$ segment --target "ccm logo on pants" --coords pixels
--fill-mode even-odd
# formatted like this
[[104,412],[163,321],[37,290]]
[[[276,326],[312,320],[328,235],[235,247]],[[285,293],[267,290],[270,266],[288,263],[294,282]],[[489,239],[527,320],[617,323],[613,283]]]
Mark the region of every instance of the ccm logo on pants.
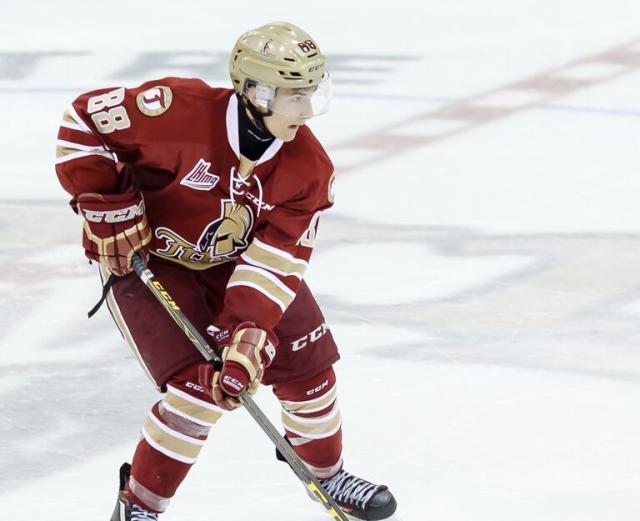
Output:
[[301,338],[292,342],[292,351],[296,351],[300,350],[305,347],[310,343],[314,343],[319,339],[326,334],[329,329],[325,322],[320,325],[320,326]]

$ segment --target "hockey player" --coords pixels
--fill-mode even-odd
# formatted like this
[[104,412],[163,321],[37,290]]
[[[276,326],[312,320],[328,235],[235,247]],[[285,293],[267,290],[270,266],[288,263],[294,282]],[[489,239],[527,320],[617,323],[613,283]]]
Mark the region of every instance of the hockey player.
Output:
[[[233,89],[213,88],[196,79],[169,78],[148,82],[135,89],[107,88],[80,95],[65,112],[58,136],[56,171],[62,186],[72,195],[71,206],[83,219],[83,245],[88,258],[99,262],[107,304],[117,326],[146,373],[163,396],[147,415],[132,463],[121,467],[121,492],[111,521],[157,520],[195,461],[210,431],[225,412],[238,408],[240,394],[254,391],[260,383],[271,386],[281,405],[286,437],[298,455],[344,510],[357,519],[386,519],[395,512],[396,502],[387,487],[368,482],[343,468],[340,413],[336,399],[336,380],[332,365],[340,358],[333,337],[303,277],[315,240],[319,215],[333,203],[333,167],[323,148],[305,124],[306,120],[327,110],[331,89],[324,56],[311,36],[289,23],[275,22],[241,35],[232,51],[229,66]],[[206,362],[131,269],[134,252],[143,255],[160,281],[199,330],[213,335],[213,344],[221,351],[224,364],[219,372]]]

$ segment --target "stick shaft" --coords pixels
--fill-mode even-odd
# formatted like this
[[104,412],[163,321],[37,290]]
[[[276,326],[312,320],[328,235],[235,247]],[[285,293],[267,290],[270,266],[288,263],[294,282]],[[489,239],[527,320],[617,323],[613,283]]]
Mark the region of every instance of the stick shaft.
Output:
[[222,361],[216,352],[209,346],[207,342],[187,318],[177,304],[171,297],[161,284],[156,280],[154,274],[146,267],[142,258],[136,254],[133,259],[132,265],[136,273],[145,285],[150,289],[153,294],[206,360],[217,363],[222,363]]
[[[334,500],[324,489],[308,469],[248,393],[244,393],[239,400],[255,421],[274,444],[289,464],[295,474],[335,520],[340,521],[348,521],[348,519]],[[133,268],[139,277],[198,350],[207,361],[220,365],[222,361],[216,352],[207,342],[183,313],[178,305],[169,294],[155,278],[153,273],[146,267],[142,258],[136,254],[133,259]]]

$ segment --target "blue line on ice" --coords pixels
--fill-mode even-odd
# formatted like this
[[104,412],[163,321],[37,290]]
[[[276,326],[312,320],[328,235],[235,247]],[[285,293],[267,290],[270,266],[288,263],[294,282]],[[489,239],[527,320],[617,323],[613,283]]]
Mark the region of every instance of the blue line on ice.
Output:
[[[340,98],[352,98],[366,100],[381,100],[405,102],[446,103],[454,103],[462,101],[465,98],[459,98],[436,96],[411,96],[388,94],[365,94],[335,93],[334,96]],[[585,113],[604,115],[632,117],[640,117],[640,110],[636,109],[617,109],[596,107],[580,106],[576,106],[561,104],[543,104],[536,106],[530,108],[533,110],[546,110]],[[13,87],[0,87],[0,94],[78,94],[91,90],[91,87],[67,88],[47,88],[29,87],[25,88]]]

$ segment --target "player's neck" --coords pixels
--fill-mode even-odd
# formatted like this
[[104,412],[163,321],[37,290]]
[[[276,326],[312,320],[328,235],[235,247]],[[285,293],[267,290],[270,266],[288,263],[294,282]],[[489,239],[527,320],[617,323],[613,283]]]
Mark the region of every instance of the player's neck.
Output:
[[255,162],[260,158],[273,142],[275,138],[272,134],[257,121],[251,111],[240,102],[238,105],[238,122],[240,149],[240,154],[249,160]]

